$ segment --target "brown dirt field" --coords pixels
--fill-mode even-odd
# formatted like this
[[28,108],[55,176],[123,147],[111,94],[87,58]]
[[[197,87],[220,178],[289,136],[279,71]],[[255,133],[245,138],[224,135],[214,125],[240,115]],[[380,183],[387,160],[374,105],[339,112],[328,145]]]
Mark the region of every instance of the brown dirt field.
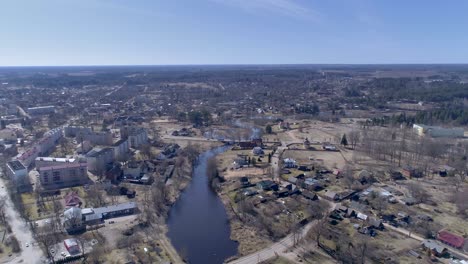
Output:
[[[320,163],[330,169],[337,168],[343,168],[346,162],[340,152],[322,151],[309,151],[291,150],[287,150],[282,154],[283,159],[286,158],[292,158],[296,160],[300,164],[305,164]],[[309,157],[313,157],[315,159],[310,161]]]
[[250,177],[255,177],[260,176],[264,174],[264,170],[260,168],[254,168],[250,167],[252,168],[242,168],[235,170],[227,170],[221,173],[222,176],[227,179],[237,178],[245,176]]

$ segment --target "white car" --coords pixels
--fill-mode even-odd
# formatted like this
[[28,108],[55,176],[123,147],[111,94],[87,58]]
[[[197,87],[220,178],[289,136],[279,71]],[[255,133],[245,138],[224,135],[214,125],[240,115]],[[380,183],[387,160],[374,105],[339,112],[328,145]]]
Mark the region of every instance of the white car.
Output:
[[29,243],[25,243],[25,246],[28,247],[29,247]]

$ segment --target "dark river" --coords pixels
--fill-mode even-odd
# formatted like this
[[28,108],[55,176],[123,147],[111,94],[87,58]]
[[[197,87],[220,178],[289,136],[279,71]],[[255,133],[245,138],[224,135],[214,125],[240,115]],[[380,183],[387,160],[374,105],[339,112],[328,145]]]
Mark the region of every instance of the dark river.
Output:
[[168,236],[176,249],[192,264],[220,264],[227,258],[237,254],[237,242],[230,240],[230,228],[227,215],[223,204],[215,192],[210,189],[206,175],[207,160],[212,157],[227,150],[228,146],[222,146],[201,154],[195,167],[194,167],[191,184],[186,188],[171,209],[169,213],[168,222],[169,231]]

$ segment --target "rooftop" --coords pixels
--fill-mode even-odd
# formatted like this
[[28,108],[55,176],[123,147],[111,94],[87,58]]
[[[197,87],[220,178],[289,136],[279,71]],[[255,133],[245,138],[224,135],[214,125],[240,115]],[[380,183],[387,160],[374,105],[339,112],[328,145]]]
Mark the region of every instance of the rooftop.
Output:
[[465,242],[463,237],[453,234],[447,231],[443,230],[444,231],[440,231],[438,235],[438,239],[446,243],[458,248],[463,246],[464,242]]
[[12,160],[14,161],[10,161],[7,163],[10,168],[15,171],[22,170],[26,169],[24,165],[19,161],[17,160]]
[[72,163],[76,161],[76,159],[72,158],[64,158],[46,157],[38,157],[34,160],[38,161],[55,162],[67,162]]
[[91,150],[91,152],[86,156],[89,157],[97,157],[111,151],[113,151],[113,149],[111,148],[105,148],[97,150],[95,149]]

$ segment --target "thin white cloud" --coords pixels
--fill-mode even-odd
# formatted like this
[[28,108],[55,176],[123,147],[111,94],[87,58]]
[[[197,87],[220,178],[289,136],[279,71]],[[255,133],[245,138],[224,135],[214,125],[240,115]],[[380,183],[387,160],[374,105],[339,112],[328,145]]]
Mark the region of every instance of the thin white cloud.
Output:
[[320,14],[313,10],[300,4],[294,0],[211,0],[211,1],[243,9],[245,11],[250,13],[267,12],[300,19],[314,20],[317,21],[319,20]]

